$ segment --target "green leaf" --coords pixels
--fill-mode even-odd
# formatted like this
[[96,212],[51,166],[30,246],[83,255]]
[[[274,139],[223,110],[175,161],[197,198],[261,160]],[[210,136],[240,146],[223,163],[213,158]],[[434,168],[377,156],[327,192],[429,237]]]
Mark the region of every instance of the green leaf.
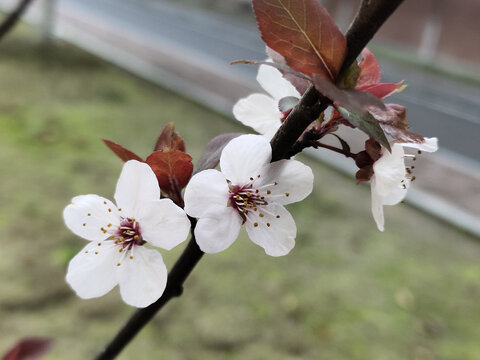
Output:
[[335,106],[338,112],[353,125],[357,127],[386,148],[391,151],[390,145],[388,141],[384,132],[380,126],[378,122],[370,113],[366,112],[359,113],[351,111],[347,109],[340,106]]

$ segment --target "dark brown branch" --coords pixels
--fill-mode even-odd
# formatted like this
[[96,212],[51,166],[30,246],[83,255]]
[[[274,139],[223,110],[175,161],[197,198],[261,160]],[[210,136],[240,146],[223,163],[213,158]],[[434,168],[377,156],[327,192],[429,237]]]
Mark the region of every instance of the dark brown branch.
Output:
[[[94,360],[107,360],[114,359],[120,352],[134,337],[171,298],[181,295],[184,282],[203,255],[193,236],[188,245],[170,272],[165,292],[159,300],[145,309],[137,309],[132,316],[116,336]],[[313,122],[328,105],[328,99],[322,97],[314,88],[310,87],[275,135],[271,142],[272,148],[272,162],[281,159],[291,152],[291,148],[309,124]],[[355,19],[347,33],[347,39],[348,51],[343,68],[347,68],[356,58],[375,33],[397,7],[401,4],[404,0],[363,0],[361,7]]]
[[[290,157],[292,155],[290,150],[294,144],[309,124],[316,120],[319,115],[329,105],[329,100],[321,96],[315,88],[311,86],[271,140],[272,150],[272,161]],[[351,65],[381,26],[404,0],[363,0],[361,4],[358,12],[346,35],[348,49],[344,63],[342,67],[342,71]]]
[[18,4],[16,8],[8,15],[0,25],[0,41],[14,26],[19,20],[22,15],[26,10],[30,4],[33,0],[21,0]]

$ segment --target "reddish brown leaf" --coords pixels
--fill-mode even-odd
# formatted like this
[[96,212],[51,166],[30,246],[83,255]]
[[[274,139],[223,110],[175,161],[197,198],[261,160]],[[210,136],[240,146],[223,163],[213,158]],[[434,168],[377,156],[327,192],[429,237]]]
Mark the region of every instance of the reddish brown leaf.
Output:
[[127,149],[121,145],[112,141],[106,139],[102,139],[105,144],[122,160],[125,162],[131,160],[136,160],[142,162],[143,162],[143,159],[131,151]]
[[382,109],[386,109],[382,101],[370,93],[354,89],[341,89],[334,84],[315,74],[313,80],[315,87],[320,93],[328,98],[333,102],[351,111],[359,113],[366,112],[366,108],[370,106],[374,106]]
[[370,93],[378,98],[382,99],[392,94],[397,91],[398,88],[402,86],[403,82],[402,80],[401,82],[395,83],[382,83],[374,84],[358,87],[356,88],[359,90]]
[[220,159],[221,154],[225,146],[233,139],[243,134],[240,133],[226,133],[217,136],[212,139],[207,145],[196,164],[195,169],[195,174],[199,172],[207,169],[211,169],[215,168],[218,164]]
[[360,66],[361,72],[357,83],[357,87],[370,85],[379,83],[381,79],[381,75],[380,68],[376,59],[374,55],[371,51],[366,48],[364,48],[362,52],[362,57],[358,65]]
[[318,74],[333,82],[340,71],[346,52],[346,40],[326,10],[318,0],[253,0],[253,6],[262,38],[267,45],[285,58],[287,64],[296,71],[309,75]]
[[41,357],[50,351],[53,345],[53,341],[51,339],[39,338],[33,338],[26,338],[22,339],[13,347],[5,354],[2,360],[33,360],[37,359]]
[[406,115],[406,107],[396,104],[386,104],[386,109],[383,110],[375,107],[368,108],[368,110],[379,123],[382,129],[389,135],[395,139],[404,142],[417,143],[421,143],[425,140],[421,135],[414,133],[409,130],[409,124]]
[[166,124],[155,144],[154,151],[162,150],[167,149],[173,150],[177,150],[185,152],[185,145],[183,140],[176,131],[175,133],[174,124],[175,123],[171,122]]
[[[311,85],[311,79],[309,80],[305,79],[301,77],[298,77],[290,73],[283,73],[284,78],[290,82],[302,96]],[[267,54],[272,60],[275,63],[287,66],[285,58],[280,54],[267,46],[266,49]]]
[[191,176],[193,169],[192,158],[187,154],[178,150],[166,150],[162,151],[156,151],[147,157],[146,162],[152,169],[156,175],[161,189],[164,192],[168,194],[172,193],[177,194],[180,190],[186,186]]

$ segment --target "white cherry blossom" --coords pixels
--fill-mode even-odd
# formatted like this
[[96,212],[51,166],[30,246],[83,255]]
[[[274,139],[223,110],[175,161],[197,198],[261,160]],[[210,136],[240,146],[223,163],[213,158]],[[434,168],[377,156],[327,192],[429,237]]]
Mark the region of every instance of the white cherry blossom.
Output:
[[247,126],[251,127],[256,131],[269,139],[271,139],[280,126],[284,115],[279,109],[279,100],[285,97],[292,96],[298,98],[302,97],[291,83],[283,77],[280,71],[273,67],[266,65],[260,65],[257,76],[257,81],[269,95],[254,93],[245,98],[239,100],[233,107],[233,113],[235,118]]
[[203,171],[193,176],[185,191],[185,211],[191,216],[199,219],[195,229],[196,240],[201,250],[207,253],[215,253],[225,250],[236,240],[243,223],[251,240],[263,248],[268,255],[279,256],[288,254],[295,244],[296,226],[292,217],[283,205],[300,201],[311,193],[313,185],[313,173],[309,167],[296,160],[281,160],[270,164],[272,153],[271,146],[265,137],[258,135],[243,135],[229,142],[221,154],[220,163],[221,172],[213,169]]
[[169,250],[185,240],[190,228],[190,223],[184,211],[169,199],[160,199],[160,190],[155,174],[147,164],[132,160],[125,163],[118,181],[114,197],[117,205],[106,199],[97,195],[81,195],[73,198],[71,204],[64,209],[63,215],[66,226],[75,234],[90,241],[69,263],[66,280],[79,297],[87,299],[103,296],[118,284],[122,299],[131,306],[146,307],[161,297],[166,286],[167,278],[167,270],[160,253],[144,246],[148,244]]
[[414,177],[411,174],[411,169],[405,165],[405,158],[414,157],[404,153],[404,147],[414,148],[420,151],[433,152],[438,150],[437,138],[425,138],[424,143],[403,143],[395,142],[391,143],[392,153],[382,147],[381,156],[373,165],[373,175],[371,179],[371,189],[372,211],[373,216],[379,230],[384,232],[384,220],[383,205],[393,205],[397,204],[404,199],[411,182]]

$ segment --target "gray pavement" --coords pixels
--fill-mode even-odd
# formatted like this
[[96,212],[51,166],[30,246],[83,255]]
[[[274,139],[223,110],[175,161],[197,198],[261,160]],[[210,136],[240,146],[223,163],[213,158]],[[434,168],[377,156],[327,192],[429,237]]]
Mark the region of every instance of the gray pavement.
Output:
[[[168,2],[143,0],[59,0],[56,12],[56,35],[145,78],[182,93],[221,112],[231,115],[231,107],[237,99],[259,89],[255,81],[256,67],[242,65],[230,66],[228,62],[238,59],[261,59],[265,57],[263,44],[253,22],[236,20],[198,10],[193,10]],[[441,149],[438,153],[422,157],[417,176],[419,180],[409,194],[408,201],[437,215],[475,234],[480,235],[480,131],[480,89],[458,83],[397,64],[381,61],[385,81],[396,81],[404,79],[410,86],[391,100],[407,106],[412,129],[426,136],[436,136],[440,139]],[[339,168],[352,172],[352,164],[330,154],[315,152],[316,156]],[[42,16],[38,4],[26,15],[29,20],[35,22]],[[0,0],[0,6],[9,9],[17,1],[9,0]]]

